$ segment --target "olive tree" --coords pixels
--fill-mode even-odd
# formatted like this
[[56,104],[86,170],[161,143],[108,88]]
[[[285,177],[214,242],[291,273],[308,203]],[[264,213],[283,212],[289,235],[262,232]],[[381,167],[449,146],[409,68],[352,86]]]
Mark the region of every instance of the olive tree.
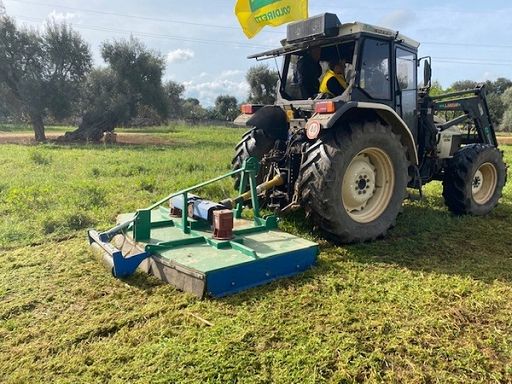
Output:
[[239,114],[239,110],[238,103],[237,99],[233,96],[225,95],[221,95],[216,98],[215,103],[214,111],[217,118],[228,121],[233,121]]
[[91,54],[88,45],[82,40],[81,36],[67,25],[51,22],[46,25],[42,33],[24,28],[19,28],[11,18],[3,17],[0,23],[0,84],[3,88],[4,102],[27,116],[31,123],[35,134],[35,139],[40,142],[46,140],[45,134],[44,119],[47,115],[51,115],[58,119],[68,117],[73,111],[73,107],[78,100],[80,86],[91,67]]
[[501,130],[509,132],[512,131],[512,87],[509,87],[501,96],[501,100],[503,104],[505,109],[501,123],[500,128]]
[[69,141],[99,141],[105,132],[112,132],[116,127],[127,123],[138,114],[141,109],[151,108],[156,111],[159,116],[166,118],[169,105],[162,82],[162,78],[165,62],[162,56],[149,50],[138,40],[132,38],[124,40],[103,43],[101,51],[102,56],[108,67],[93,71],[87,79],[82,95],[82,122],[76,131],[65,133],[64,140]]
[[247,73],[246,79],[250,87],[250,92],[248,100],[250,103],[259,104],[273,104],[276,99],[276,94],[278,78],[278,73],[265,65],[259,65],[250,68]]
[[173,81],[169,79],[164,85],[164,91],[168,101],[168,117],[176,119],[182,117],[183,113],[183,105],[184,101],[182,97],[185,91],[185,87],[181,84]]

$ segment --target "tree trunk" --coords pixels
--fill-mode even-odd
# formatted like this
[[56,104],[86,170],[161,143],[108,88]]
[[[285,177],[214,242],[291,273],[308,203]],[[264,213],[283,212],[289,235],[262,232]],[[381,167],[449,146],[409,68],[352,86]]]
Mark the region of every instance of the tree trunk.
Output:
[[77,129],[71,132],[66,132],[64,136],[61,137],[57,140],[64,142],[99,142],[103,137],[105,132],[113,132],[116,125],[116,121],[110,113],[106,112],[98,114],[87,113],[82,117],[82,122]]
[[31,119],[33,129],[35,134],[35,138],[36,142],[46,142],[45,129],[42,117],[40,116],[32,116]]

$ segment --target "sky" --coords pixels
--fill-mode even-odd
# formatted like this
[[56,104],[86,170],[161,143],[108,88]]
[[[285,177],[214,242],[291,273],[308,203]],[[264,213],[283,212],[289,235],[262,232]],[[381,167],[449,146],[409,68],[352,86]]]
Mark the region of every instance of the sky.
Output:
[[[247,98],[249,87],[245,80],[246,70],[258,63],[247,59],[248,55],[278,47],[286,34],[286,27],[266,28],[251,40],[243,34],[234,13],[235,0],[165,0],[132,1],[128,0],[3,0],[6,12],[21,24],[40,29],[47,20],[65,21],[73,26],[90,45],[96,65],[102,65],[99,47],[103,41],[128,38],[132,35],[140,39],[151,49],[161,53],[166,59],[165,78],[181,83],[187,88],[184,96],[198,98],[204,106],[212,106],[217,96],[223,94],[235,96],[241,102]],[[466,0],[441,1],[397,0],[380,1],[348,0],[309,0],[309,16],[327,12],[336,13],[342,22],[360,21],[393,29],[421,43],[419,56],[432,56],[433,78],[446,87],[458,80],[470,79],[479,82],[504,77],[512,79],[512,3],[504,0],[488,0],[484,2],[470,2]],[[265,62],[274,69],[276,65],[274,60]]]

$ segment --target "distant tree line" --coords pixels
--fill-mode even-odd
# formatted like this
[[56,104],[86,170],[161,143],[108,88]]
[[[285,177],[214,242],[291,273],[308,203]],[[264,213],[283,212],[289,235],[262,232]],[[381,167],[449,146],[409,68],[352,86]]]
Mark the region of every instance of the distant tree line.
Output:
[[[174,81],[163,81],[165,60],[161,54],[150,50],[141,42],[134,38],[104,42],[101,47],[101,55],[106,65],[94,69],[90,48],[80,35],[68,25],[49,22],[42,32],[21,27],[11,18],[0,14],[0,121],[31,123],[37,141],[45,141],[45,122],[76,122],[78,127],[75,131],[66,133],[64,139],[68,141],[98,141],[105,132],[113,131],[115,127],[144,122],[158,124],[170,119],[180,119],[192,122],[207,120],[233,121],[239,113],[240,107],[239,102],[234,96],[220,95],[216,98],[214,107],[204,108],[197,99],[184,97],[186,87]],[[265,67],[251,68],[246,78],[253,87],[247,99],[255,103],[269,103],[274,101],[277,74]]]
[[[37,141],[45,141],[44,122],[71,122],[79,127],[62,138],[68,141],[98,141],[105,132],[113,131],[117,126],[160,124],[170,119],[197,123],[207,120],[233,121],[239,113],[240,108],[239,101],[232,95],[218,95],[213,107],[205,108],[197,98],[184,98],[185,86],[173,81],[164,81],[165,59],[160,53],[149,50],[143,43],[136,39],[106,41],[101,46],[101,55],[105,63],[103,67],[93,68],[91,49],[80,35],[68,25],[49,22],[42,32],[19,27],[12,18],[0,15],[0,121],[27,122],[31,124]],[[495,81],[486,81],[489,107],[497,129],[512,131],[512,80],[500,78]],[[250,87],[247,102],[257,104],[272,104],[275,100],[279,73],[264,65],[258,65],[247,70],[246,79]],[[474,88],[478,83],[468,80],[454,82],[451,87],[444,89],[437,83],[433,83],[432,94]]]

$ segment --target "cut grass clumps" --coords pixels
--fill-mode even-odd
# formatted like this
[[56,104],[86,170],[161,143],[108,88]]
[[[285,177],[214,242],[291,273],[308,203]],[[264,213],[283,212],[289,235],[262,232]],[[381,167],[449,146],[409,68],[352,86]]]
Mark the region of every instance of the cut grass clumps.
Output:
[[47,235],[54,234],[61,235],[68,234],[72,231],[76,231],[91,228],[96,222],[91,213],[81,210],[77,211],[73,211],[61,212],[59,215],[51,214],[42,220],[41,226],[43,234]]
[[11,187],[6,191],[2,200],[7,211],[15,213],[19,212],[20,213],[36,212],[49,209],[52,204],[53,198],[53,188],[48,185],[33,185],[23,184],[25,185]]
[[107,192],[105,188],[91,183],[83,182],[77,185],[75,190],[70,204],[76,206],[78,209],[87,210],[98,208],[105,206],[107,202]]
[[[457,383],[512,383],[512,182],[508,183],[499,206],[485,217],[453,216],[443,204],[440,183],[427,184],[423,201],[407,201],[395,227],[381,241],[340,247],[325,241],[299,211],[282,219],[281,228],[320,243],[321,252],[316,266],[300,276],[279,281],[218,300],[199,300],[141,272],[125,280],[116,280],[91,253],[85,236],[88,227],[104,230],[113,226],[117,215],[145,207],[164,196],[229,171],[233,149],[244,131],[229,129],[180,127],[175,133],[164,128],[157,133],[177,145],[166,148],[134,146],[38,146],[36,151],[52,159],[46,166],[31,159],[34,147],[3,145],[0,158],[0,382],[11,383],[148,383]],[[232,190],[232,178],[196,191],[201,196],[214,201],[238,194]],[[504,147],[507,162],[512,165],[512,147]]]
[[96,222],[93,218],[90,213],[83,211],[79,211],[77,212],[67,212],[63,217],[63,221],[68,229],[74,231],[90,228]]
[[30,160],[37,165],[41,165],[45,166],[51,164],[52,160],[51,156],[48,154],[44,153],[40,151],[32,151],[30,155]]
[[143,177],[136,180],[136,183],[139,190],[144,191],[151,193],[153,193],[155,190],[157,186],[156,178],[154,177]]

